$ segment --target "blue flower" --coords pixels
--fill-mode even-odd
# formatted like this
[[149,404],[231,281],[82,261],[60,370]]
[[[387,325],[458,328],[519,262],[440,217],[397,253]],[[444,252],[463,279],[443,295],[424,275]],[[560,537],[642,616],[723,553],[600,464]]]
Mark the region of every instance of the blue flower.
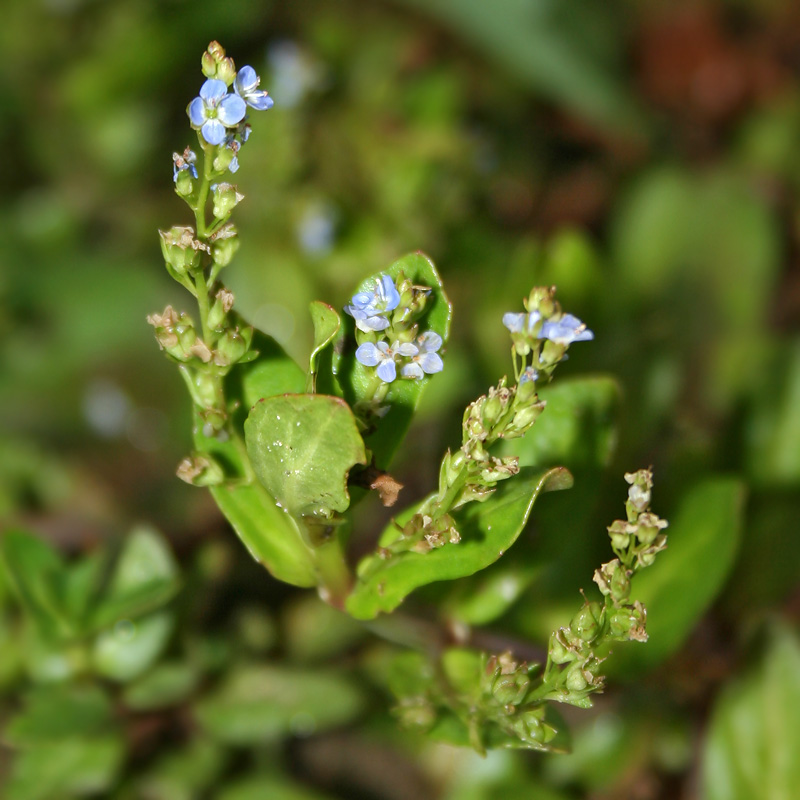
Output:
[[508,312],[504,315],[502,320],[504,325],[513,333],[530,333],[541,318],[540,313],[535,310],[528,313],[520,313]]
[[360,345],[356,352],[356,359],[364,366],[373,367],[377,366],[377,375],[386,383],[390,383],[396,379],[396,368],[395,359],[399,356],[411,357],[418,353],[418,348],[410,343],[401,343],[395,342],[391,347],[384,341],[380,341],[376,344],[369,342]]
[[527,366],[520,377],[519,382],[520,386],[526,382],[531,382],[535,383],[538,379],[539,375],[538,371],[532,366]]
[[376,282],[372,292],[360,292],[353,296],[351,304],[344,307],[344,311],[355,319],[358,329],[365,332],[385,330],[390,324],[388,319],[383,315],[395,309],[399,304],[400,296],[391,277],[383,274]]
[[418,346],[411,345],[416,352],[410,356],[411,362],[401,367],[401,376],[408,378],[422,379],[425,374],[434,374],[443,370],[443,362],[437,351],[442,347],[443,340],[438,334],[432,331],[428,331],[417,338]]
[[267,92],[259,89],[260,79],[254,69],[250,66],[244,66],[237,73],[234,84],[234,90],[236,94],[244,100],[247,105],[257,110],[266,110],[270,108],[274,105],[273,99],[269,97]]
[[173,153],[173,180],[177,183],[179,173],[184,170],[188,170],[194,179],[198,179],[198,173],[195,165],[197,157],[195,153],[187,147],[182,154],[177,153]]
[[540,336],[544,339],[548,339],[556,344],[568,345],[574,342],[582,341],[586,341],[594,339],[594,335],[591,330],[587,329],[586,325],[573,315],[569,314],[564,314],[558,321],[548,321],[543,324]]
[[214,79],[205,80],[198,96],[188,105],[187,112],[193,127],[201,130],[202,135],[206,142],[212,145],[220,145],[224,140],[227,133],[226,128],[234,128],[241,122],[245,115],[246,109],[246,103],[238,94],[228,93],[226,84],[222,81]]

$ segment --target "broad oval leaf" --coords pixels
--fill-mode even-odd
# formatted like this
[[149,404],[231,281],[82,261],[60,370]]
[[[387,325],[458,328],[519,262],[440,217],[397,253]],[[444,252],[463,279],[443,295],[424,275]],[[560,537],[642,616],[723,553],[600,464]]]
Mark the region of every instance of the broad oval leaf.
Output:
[[327,517],[333,512],[342,512],[348,507],[350,500],[347,490],[347,477],[352,465],[366,463],[364,444],[349,406],[339,398],[321,395],[291,394],[263,399],[253,408],[245,424],[245,437],[248,455],[258,478],[267,491],[293,516],[316,515]]
[[[516,540],[525,526],[535,501],[541,492],[569,488],[573,478],[565,468],[553,468],[545,472],[524,468],[516,477],[500,485],[495,494],[482,504],[472,503],[457,519],[461,540],[458,544],[444,546],[424,554],[408,551],[384,561],[373,555],[358,571],[362,576],[347,601],[346,608],[353,616],[363,619],[375,618],[379,612],[391,612],[415,589],[432,582],[457,579],[473,574],[497,561]],[[416,512],[416,506],[405,511],[396,521],[400,526]],[[394,522],[384,533],[383,543],[398,534]]]
[[659,554],[654,564],[636,576],[633,582],[632,595],[646,606],[649,639],[645,647],[635,643],[620,647],[610,664],[610,672],[626,671],[650,668],[658,664],[680,647],[723,586],[733,565],[739,544],[744,502],[744,488],[738,480],[731,478],[710,478],[695,486],[683,499],[667,530],[668,544],[666,551]]
[[[407,380],[398,378],[390,384],[385,404],[390,409],[380,420],[375,430],[365,437],[365,443],[373,454],[376,466],[380,469],[386,469],[399,444],[403,440],[423,391],[430,379],[427,375],[424,379]],[[420,251],[403,257],[386,269],[367,278],[357,287],[356,292],[371,291],[380,275],[387,274],[396,280],[401,272],[416,285],[429,287],[432,291],[420,324],[420,332],[431,330],[439,334],[446,345],[449,334],[452,308],[433,262]],[[346,398],[351,406],[367,398],[367,393],[373,379],[374,371],[358,363],[355,358],[354,321],[347,315],[338,344],[333,367]]]
[[757,669],[729,684],[721,693],[713,713],[703,756],[702,800],[791,800],[797,796],[800,779],[800,714],[800,643],[796,633],[779,627],[772,635],[772,639]]

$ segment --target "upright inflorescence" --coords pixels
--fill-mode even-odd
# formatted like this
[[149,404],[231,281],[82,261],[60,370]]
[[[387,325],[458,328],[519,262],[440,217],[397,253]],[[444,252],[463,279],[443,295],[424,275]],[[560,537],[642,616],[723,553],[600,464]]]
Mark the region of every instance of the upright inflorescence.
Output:
[[[402,537],[382,552],[383,558],[410,548],[420,552],[460,541],[458,530],[451,513],[469,502],[486,500],[495,490],[497,483],[518,473],[518,460],[515,456],[499,458],[492,455],[489,450],[498,440],[522,437],[533,425],[545,406],[536,393],[537,382],[549,380],[558,363],[565,358],[571,343],[593,339],[593,333],[574,316],[562,312],[551,288],[536,287],[524,301],[525,313],[506,312],[502,322],[511,332],[515,385],[509,385],[506,377],[467,407],[463,416],[461,448],[454,453],[448,452],[442,460],[438,492],[430,498],[404,527]],[[386,359],[404,357],[403,351],[392,347]],[[382,324],[369,316],[361,323],[366,326]],[[363,298],[358,295],[353,298],[354,305]]]
[[[202,69],[206,78],[197,96],[188,104],[187,113],[191,127],[197,131],[198,153],[187,146],[182,153],[173,153],[173,180],[176,192],[194,213],[194,226],[176,226],[160,233],[162,251],[167,272],[198,300],[199,326],[187,312],[178,312],[168,306],[163,313],[149,315],[148,320],[154,327],[158,343],[168,356],[179,363],[204,433],[208,436],[232,437],[236,435],[229,424],[231,410],[225,397],[223,379],[234,365],[248,361],[257,356],[251,349],[253,329],[242,322],[233,310],[233,295],[218,282],[219,274],[231,261],[239,246],[238,234],[229,217],[244,197],[228,180],[229,175],[237,171],[239,151],[249,137],[248,109],[267,110],[274,102],[259,86],[260,81],[253,67],[246,66],[237,71],[234,62],[217,42],[212,42],[202,57]],[[187,460],[179,471],[179,476],[192,483],[206,483],[221,479],[221,470],[204,467],[201,479],[197,471],[186,468]]]

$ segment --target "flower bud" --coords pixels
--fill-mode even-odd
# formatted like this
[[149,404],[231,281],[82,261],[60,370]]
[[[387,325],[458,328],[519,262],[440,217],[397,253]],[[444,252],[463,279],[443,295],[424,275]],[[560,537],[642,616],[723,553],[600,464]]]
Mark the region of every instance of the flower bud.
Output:
[[560,309],[554,297],[555,291],[555,287],[534,287],[531,291],[527,299],[524,303],[527,312],[538,311],[542,319],[547,319],[556,314]]
[[206,454],[195,454],[181,460],[176,472],[177,477],[187,483],[197,486],[211,486],[221,484],[225,479],[224,471],[218,462]]
[[505,675],[501,674],[495,681],[492,687],[492,695],[502,706],[517,705],[522,702],[529,687],[530,683],[529,677],[522,671],[518,671],[511,674]]
[[234,301],[234,294],[225,288],[220,288],[215,296],[215,300],[209,312],[208,321],[209,328],[213,330],[221,330],[224,324],[228,312],[232,309]]
[[238,233],[232,224],[225,225],[211,237],[211,252],[212,258],[215,264],[221,267],[227,266],[233,258],[239,247]]
[[575,663],[568,670],[565,682],[566,688],[571,692],[583,692],[589,685],[581,664]]
[[244,195],[239,192],[236,187],[228,183],[213,184],[211,188],[213,208],[212,209],[214,217],[218,219],[222,219],[228,217],[237,204],[244,199]]
[[584,605],[573,618],[570,624],[570,628],[574,634],[584,641],[589,642],[593,641],[600,634],[603,612],[603,610],[599,603],[593,602]]
[[236,74],[236,70],[234,62],[230,57],[226,57],[224,48],[217,41],[212,41],[203,55],[201,59],[201,67],[204,75],[210,79],[216,79],[224,81],[229,86],[232,84]]
[[576,660],[578,653],[565,640],[563,628],[558,631],[551,634],[548,653],[551,660],[557,664],[563,664]]
[[200,251],[209,249],[205,245],[194,238],[194,231],[191,227],[175,226],[168,231],[159,231],[163,256],[168,267],[172,269],[177,275],[184,275],[189,271],[200,266]]
[[241,330],[238,328],[225,330],[222,336],[217,342],[214,353],[214,363],[219,366],[225,367],[233,364],[239,361],[245,354],[248,350],[252,339],[253,331],[253,327],[247,327]]
[[[657,515],[647,512],[640,514],[637,520],[637,538],[642,544],[651,545],[659,535],[660,531],[668,526],[667,521],[660,519]],[[634,487],[630,487],[632,492]]]

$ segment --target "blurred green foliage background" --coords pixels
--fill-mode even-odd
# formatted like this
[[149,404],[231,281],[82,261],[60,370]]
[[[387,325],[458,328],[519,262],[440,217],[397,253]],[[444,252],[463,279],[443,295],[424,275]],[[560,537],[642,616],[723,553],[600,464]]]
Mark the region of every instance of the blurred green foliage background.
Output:
[[[164,702],[129,684],[125,752],[48,751],[49,772],[34,760],[9,778],[9,798],[67,797],[59,792],[120,797],[323,798],[788,798],[800,777],[800,647],[797,642],[800,491],[800,9],[790,1],[640,2],[629,0],[314,0],[241,2],[124,0],[5,0],[0,29],[0,176],[0,516],[35,532],[69,560],[121,542],[135,523],[151,524],[167,537],[185,575],[168,622],[151,621],[154,659],[165,654],[167,672],[118,675],[108,655],[107,680],[146,679],[168,688]],[[571,418],[563,459],[576,475],[576,488],[547,498],[509,570],[519,579],[503,634],[539,643],[567,615],[608,548],[604,528],[619,512],[621,472],[652,464],[656,478],[655,511],[672,521],[670,549],[642,591],[650,611],[650,644],[619,653],[611,688],[594,711],[570,717],[576,736],[571,756],[495,753],[486,759],[400,734],[386,709],[379,649],[364,643],[364,632],[305,595],[277,585],[248,558],[205,493],[176,481],[173,468],[190,447],[188,404],[174,369],[159,355],[144,317],[154,309],[187,302],[162,269],[156,229],[186,223],[186,211],[172,192],[170,155],[194,141],[184,111],[202,83],[198,57],[213,38],[238,62],[255,66],[276,107],[257,118],[236,179],[247,198],[237,213],[243,246],[226,275],[242,314],[304,360],[312,341],[306,308],[313,298],[341,307],[358,281],[411,249],[425,250],[438,265],[456,310],[445,370],[426,395],[413,437],[395,469],[410,500],[433,487],[440,454],[458,441],[462,407],[497,379],[508,336],[499,321],[536,284],[556,284],[562,305],[595,330],[596,342],[574,348],[559,378],[607,374]],[[26,631],[0,572],[0,721],[11,719],[36,677]],[[11,771],[12,751],[39,739],[11,724],[0,744],[0,784]],[[100,700],[82,697],[87,736],[98,736],[111,713]],[[450,597],[444,606],[480,625],[479,605]],[[387,515],[371,504],[363,509],[362,526],[377,533]]]

